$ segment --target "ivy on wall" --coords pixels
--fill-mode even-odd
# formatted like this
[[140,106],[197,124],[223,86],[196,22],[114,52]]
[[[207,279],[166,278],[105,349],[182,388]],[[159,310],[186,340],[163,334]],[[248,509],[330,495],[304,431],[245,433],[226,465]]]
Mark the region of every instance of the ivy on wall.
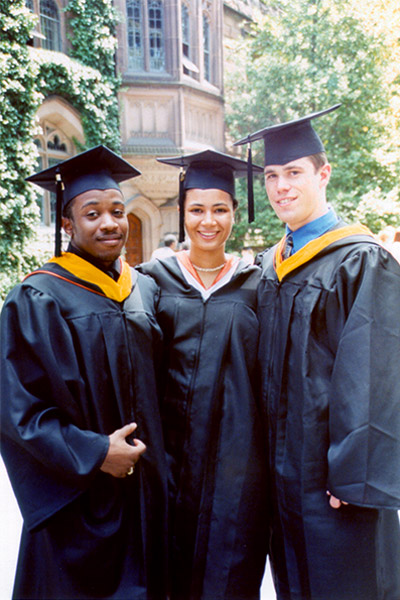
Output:
[[5,291],[17,281],[21,274],[29,270],[34,262],[27,249],[28,241],[32,236],[34,224],[38,217],[38,212],[32,191],[23,179],[34,170],[36,151],[33,144],[34,128],[34,117],[40,98],[36,88],[35,71],[31,63],[27,47],[27,42],[34,24],[31,13],[26,9],[23,0],[12,1],[0,0],[0,28],[2,32],[0,40],[0,236],[0,294],[4,295]]
[[116,91],[97,69],[85,66],[63,54],[44,50],[31,48],[30,53],[32,64],[37,80],[37,89],[40,93],[42,100],[52,95],[61,96],[79,111],[84,132],[87,148],[102,143],[118,151],[120,142],[118,113],[116,103]]
[[113,0],[70,0],[65,10],[72,13],[70,24],[73,34],[68,36],[72,44],[72,50],[71,55],[82,63],[99,69],[104,77],[110,81],[118,81],[115,68],[115,54],[117,46],[117,40],[115,31],[119,16],[113,5]]
[[0,41],[0,292],[0,299],[25,274],[42,261],[31,245],[40,215],[32,188],[23,179],[34,171],[37,160],[37,150],[33,142],[36,134],[35,113],[46,97],[57,95],[69,102],[80,114],[85,137],[85,148],[102,142],[118,152],[120,146],[118,93],[119,79],[115,72],[116,25],[117,15],[112,7],[112,0],[71,0],[66,7],[68,11],[72,49],[69,57],[61,53],[32,48],[27,46],[36,23],[36,17],[25,7],[25,0],[0,0],[0,26],[2,33]]
[[120,78],[116,73],[115,55],[117,46],[116,27],[120,17],[113,6],[113,0],[70,0],[65,9],[70,15],[69,23],[73,33],[68,36],[72,44],[71,57],[79,61],[77,65],[85,65],[92,68],[86,70],[86,77],[82,73],[80,79],[84,102],[73,104],[80,110],[88,147],[101,142],[116,150],[120,148],[119,110],[117,94],[120,84]]

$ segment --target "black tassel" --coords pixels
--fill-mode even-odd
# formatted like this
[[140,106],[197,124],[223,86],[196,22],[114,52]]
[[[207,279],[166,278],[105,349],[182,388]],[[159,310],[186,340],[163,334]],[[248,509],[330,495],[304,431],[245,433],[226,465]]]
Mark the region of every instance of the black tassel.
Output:
[[254,221],[254,202],[253,179],[253,175],[252,154],[251,145],[249,142],[248,149],[247,174],[248,182],[248,222],[250,223]]
[[60,173],[56,173],[56,212],[55,235],[55,256],[60,258],[61,254],[61,233],[62,215],[63,193],[63,184]]
[[184,187],[185,173],[182,169],[179,175],[179,197],[178,201],[179,209],[179,243],[183,243],[185,239],[184,216]]

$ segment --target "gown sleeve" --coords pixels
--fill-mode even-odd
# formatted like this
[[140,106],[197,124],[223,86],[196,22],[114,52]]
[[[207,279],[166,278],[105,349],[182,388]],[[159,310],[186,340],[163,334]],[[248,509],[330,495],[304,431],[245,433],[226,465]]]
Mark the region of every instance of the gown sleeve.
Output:
[[327,326],[336,342],[332,352],[336,353],[331,380],[329,415],[328,490],[338,498],[352,504],[368,507],[395,509],[400,507],[400,387],[399,382],[400,358],[400,266],[380,247],[371,245],[366,249],[353,254],[341,265],[336,281],[334,306],[328,305],[326,314],[331,316]]
[[97,473],[107,453],[109,444],[108,436],[85,430],[79,399],[83,392],[84,384],[79,372],[79,365],[71,334],[58,304],[47,294],[26,286],[18,286],[10,294],[4,305],[1,318],[1,450],[8,473],[27,528],[32,531],[84,491]]

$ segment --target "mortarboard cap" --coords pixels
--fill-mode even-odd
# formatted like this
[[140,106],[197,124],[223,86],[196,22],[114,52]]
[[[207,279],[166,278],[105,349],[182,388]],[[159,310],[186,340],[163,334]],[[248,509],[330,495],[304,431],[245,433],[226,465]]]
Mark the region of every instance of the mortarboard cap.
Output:
[[105,146],[99,145],[31,176],[27,177],[26,181],[34,183],[46,190],[57,194],[56,207],[56,256],[60,256],[61,246],[61,223],[62,211],[69,202],[78,195],[87,191],[95,189],[103,190],[108,189],[115,189],[120,190],[118,183],[141,174],[137,169]]
[[269,165],[273,164],[282,165],[297,159],[324,151],[324,147],[316,131],[313,129],[311,121],[316,118],[322,116],[339,108],[341,104],[337,104],[327,109],[309,114],[301,118],[283,123],[270,126],[260,130],[234,143],[235,146],[253,142],[260,139],[264,139],[265,153],[264,165]]
[[[235,176],[243,176],[248,174],[248,164],[244,161],[222,153],[212,150],[205,150],[194,154],[179,156],[168,158],[156,158],[159,162],[181,168],[179,192],[179,206],[180,210],[179,229],[179,242],[184,241],[184,208],[183,204],[184,192],[189,189],[219,189],[225,191],[234,197],[235,193],[235,187],[234,180]],[[249,222],[254,219],[254,215],[252,194],[248,194],[249,210]],[[252,165],[251,170],[257,172],[263,172],[262,168],[256,165]]]

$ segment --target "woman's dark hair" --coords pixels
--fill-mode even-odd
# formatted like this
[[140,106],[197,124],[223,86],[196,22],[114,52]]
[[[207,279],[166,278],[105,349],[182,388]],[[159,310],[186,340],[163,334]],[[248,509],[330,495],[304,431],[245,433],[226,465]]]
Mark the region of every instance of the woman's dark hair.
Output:
[[[239,204],[236,198],[234,198],[230,193],[229,195],[230,197],[232,202],[233,208],[233,210],[236,210],[238,208],[238,204]],[[184,205],[186,198],[186,192],[189,190],[185,190],[183,198],[183,205]]]

